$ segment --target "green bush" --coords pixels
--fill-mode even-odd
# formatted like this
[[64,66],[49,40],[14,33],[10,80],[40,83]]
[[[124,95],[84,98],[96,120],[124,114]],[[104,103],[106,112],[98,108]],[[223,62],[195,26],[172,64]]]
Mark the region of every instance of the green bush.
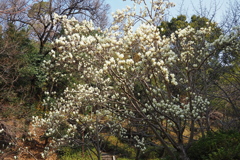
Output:
[[188,156],[189,154],[190,159],[199,160],[239,160],[240,158],[240,133],[236,131],[229,131],[225,132],[221,131],[219,132],[214,133],[210,133],[204,138],[202,138],[195,142],[188,151]]
[[142,153],[141,158],[142,159],[155,159],[161,157],[163,157],[164,152],[164,148],[161,146],[147,146],[147,149]]

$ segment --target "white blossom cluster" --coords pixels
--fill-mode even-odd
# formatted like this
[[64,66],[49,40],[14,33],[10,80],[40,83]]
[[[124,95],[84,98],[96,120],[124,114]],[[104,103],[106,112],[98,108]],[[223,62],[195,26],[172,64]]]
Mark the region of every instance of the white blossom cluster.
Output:
[[[163,119],[168,119],[170,116],[171,118],[170,119],[190,119],[195,118],[193,119],[202,118],[201,112],[202,113],[204,113],[206,110],[206,106],[210,105],[209,104],[209,100],[208,102],[207,99],[203,99],[201,96],[197,96],[197,95],[192,98],[195,98],[191,100],[191,105],[189,101],[183,102],[178,98],[175,98],[171,101],[165,101],[163,100],[159,101],[154,98],[150,102],[146,103],[145,102],[145,107],[142,111],[145,113],[149,112],[156,113],[156,115],[162,115],[158,118]],[[153,118],[152,115],[148,115],[148,118],[151,119]]]
[[[50,147],[57,147],[65,143],[72,143],[75,138],[85,131],[88,131],[84,136],[85,139],[91,139],[105,127],[111,128],[112,133],[125,133],[124,122],[140,116],[149,124],[151,122],[157,123],[163,119],[173,127],[178,125],[178,128],[185,128],[186,123],[180,123],[201,118],[210,102],[194,89],[196,73],[195,71],[199,71],[208,58],[215,44],[206,42],[205,37],[211,33],[211,28],[202,28],[197,31],[189,26],[183,29],[179,29],[169,37],[164,36],[160,36],[160,32],[155,23],[156,19],[161,19],[165,10],[174,4],[160,0],[153,1],[151,6],[155,12],[154,15],[146,5],[140,12],[138,16],[144,19],[148,17],[147,23],[143,22],[134,32],[133,28],[134,22],[130,17],[136,17],[135,7],[141,3],[147,3],[143,0],[135,0],[135,5],[133,8],[129,7],[122,11],[118,10],[113,16],[114,20],[113,26],[104,31],[95,28],[92,22],[83,21],[79,23],[75,18],[69,19],[64,16],[55,15],[55,23],[62,23],[64,30],[64,35],[55,40],[52,45],[56,48],[49,53],[50,59],[43,62],[43,64],[48,80],[56,83],[62,78],[66,78],[71,82],[71,78],[75,78],[75,84],[66,88],[60,97],[57,97],[55,91],[51,89],[51,93],[47,91],[45,103],[51,109],[42,117],[33,117],[34,127],[46,127],[46,136],[53,136],[53,141]],[[145,150],[144,139],[136,139],[138,143],[137,146]],[[179,94],[174,88],[186,87]],[[221,43],[229,41],[230,39],[221,38]],[[120,21],[126,23],[122,28]],[[64,129],[60,127],[64,125]]]
[[171,2],[162,0],[157,0],[151,1],[150,0],[150,4],[148,3],[149,1],[143,0],[131,0],[134,2],[133,7],[129,7],[128,5],[125,9],[119,10],[118,10],[114,13],[113,14],[114,22],[112,23],[117,24],[121,24],[120,26],[124,25],[123,26],[124,31],[125,30],[129,30],[134,24],[140,21],[148,24],[152,24],[159,25],[159,22],[162,21],[165,15],[165,10],[175,6],[175,4]]
[[4,128],[0,129],[0,133],[1,133],[5,130],[3,129]]
[[144,137],[140,138],[139,136],[134,136],[134,140],[135,139],[137,143],[135,145],[136,148],[140,148],[141,151],[145,151],[146,149],[145,141]]
[[[87,142],[87,140],[92,138],[105,127],[109,127],[116,128],[116,123],[107,123],[108,120],[114,121],[114,118],[109,110],[104,109],[101,104],[105,103],[99,95],[101,94],[99,89],[85,85],[87,84],[81,85],[80,84],[75,86],[77,88],[73,89],[66,88],[64,92],[64,96],[56,99],[52,102],[49,98],[45,100],[45,105],[50,105],[51,107],[49,112],[45,113],[44,117],[37,117],[39,116],[32,117],[34,125],[34,127],[39,127],[46,128],[45,136],[49,137],[53,137],[52,142],[47,147],[42,154],[45,158],[49,153],[49,147],[54,148],[58,148],[59,146],[68,144],[71,145],[75,145],[75,141],[74,137],[77,139],[81,138],[81,141]],[[97,105],[101,109],[94,109]],[[104,122],[101,119],[105,117],[106,118]]]
[[237,52],[240,48],[239,38],[240,32],[240,26],[237,26],[233,28],[233,30],[230,34],[226,35],[220,35],[218,39],[216,39],[211,45],[210,43],[208,47],[213,46],[222,46],[224,47],[223,51],[224,53],[222,54],[230,54],[228,53],[234,51],[232,50],[237,50]]

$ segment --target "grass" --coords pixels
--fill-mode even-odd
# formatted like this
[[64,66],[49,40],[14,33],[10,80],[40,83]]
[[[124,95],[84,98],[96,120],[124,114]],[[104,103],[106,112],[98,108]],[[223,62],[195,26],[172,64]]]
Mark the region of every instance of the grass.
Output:
[[[61,150],[63,153],[64,154],[60,156],[60,160],[92,160],[92,158],[91,157],[92,155],[93,159],[93,160],[97,160],[97,157],[91,153],[90,153],[86,151],[87,152],[81,152],[83,151],[79,148],[74,149],[69,147],[65,147]],[[91,156],[90,155],[91,154]]]
[[126,143],[121,142],[117,137],[113,136],[109,136],[107,139],[107,146],[109,150],[112,150],[112,152],[117,153],[118,153],[119,156],[122,157],[134,158],[136,155],[134,147],[133,147]]
[[[105,148],[107,153],[108,152],[117,155],[117,160],[134,160],[136,156],[136,151],[134,147],[130,145],[126,142],[123,142],[118,138],[114,136],[108,136],[106,140]],[[62,148],[61,153],[63,154],[60,156],[60,160],[92,160],[91,157],[91,155],[92,156],[94,160],[97,160],[97,158],[93,153],[87,152],[87,151],[83,153],[80,147],[75,149],[68,147],[64,147],[66,148]],[[162,160],[159,158],[159,153],[158,153],[161,149],[162,148],[158,148],[151,146],[152,147],[149,146],[143,156],[142,159],[147,160]]]

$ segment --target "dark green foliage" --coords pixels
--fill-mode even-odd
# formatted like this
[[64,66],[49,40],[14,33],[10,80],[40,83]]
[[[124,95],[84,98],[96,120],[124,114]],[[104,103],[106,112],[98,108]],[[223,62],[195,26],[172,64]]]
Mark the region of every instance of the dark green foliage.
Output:
[[[14,24],[9,23],[8,28],[1,33],[0,38],[0,95],[1,103],[6,103],[18,107],[16,111],[20,114],[20,113],[27,112],[33,109],[33,104],[36,104],[36,100],[39,99],[39,89],[44,81],[37,80],[44,76],[40,74],[40,70],[37,65],[42,57],[38,53],[35,42],[29,38],[28,31],[27,29],[17,29]],[[7,108],[2,108],[6,111],[10,109]],[[33,83],[33,81],[37,81],[39,83]]]
[[141,156],[140,158],[143,159],[153,159],[163,157],[164,152],[164,148],[161,146],[148,146],[147,148]]
[[225,132],[222,132],[210,133],[204,138],[199,139],[199,140],[194,143],[193,144],[188,151],[188,156],[189,154],[190,159],[197,160],[208,160],[206,159],[213,160],[239,160],[240,158],[240,133],[237,131],[229,131]]
[[165,21],[163,21],[159,27],[160,31],[162,28],[161,35],[169,36],[173,33],[179,29],[182,29],[188,27],[186,26],[190,26],[198,30],[203,27],[212,27],[213,29],[213,31],[211,35],[208,35],[207,40],[211,42],[212,42],[220,36],[222,32],[221,28],[218,27],[216,23],[211,22],[210,20],[205,17],[202,17],[194,15],[192,16],[190,21],[188,23],[186,16],[184,15],[180,15],[176,17],[178,18],[173,18],[169,21],[171,22]]
[[171,34],[172,33],[179,29],[182,29],[188,26],[188,22],[186,20],[186,16],[184,15],[180,15],[176,18],[172,18],[170,22],[166,21],[163,21],[159,27],[160,29],[162,28],[165,30],[161,31],[161,35],[163,35],[170,36]]

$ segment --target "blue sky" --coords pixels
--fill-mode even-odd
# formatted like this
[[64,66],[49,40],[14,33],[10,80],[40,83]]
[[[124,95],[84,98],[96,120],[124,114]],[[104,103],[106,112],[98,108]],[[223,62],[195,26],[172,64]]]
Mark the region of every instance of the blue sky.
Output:
[[[191,17],[195,12],[196,14],[195,10],[199,10],[199,6],[200,6],[199,0],[169,0],[177,5],[169,11],[170,18],[172,17],[176,17],[180,12]],[[203,4],[201,4],[209,9],[211,7],[213,12],[213,6],[215,6],[214,2],[217,2],[218,9],[217,12],[215,19],[215,21],[220,22],[221,18],[222,18],[222,14],[224,11],[229,1],[232,1],[230,0],[202,0]],[[126,7],[124,6],[132,6],[133,3],[129,0],[124,1],[122,0],[105,0],[111,7],[111,13],[117,10],[118,9],[122,9]],[[184,3],[183,4],[183,5],[180,4]]]

